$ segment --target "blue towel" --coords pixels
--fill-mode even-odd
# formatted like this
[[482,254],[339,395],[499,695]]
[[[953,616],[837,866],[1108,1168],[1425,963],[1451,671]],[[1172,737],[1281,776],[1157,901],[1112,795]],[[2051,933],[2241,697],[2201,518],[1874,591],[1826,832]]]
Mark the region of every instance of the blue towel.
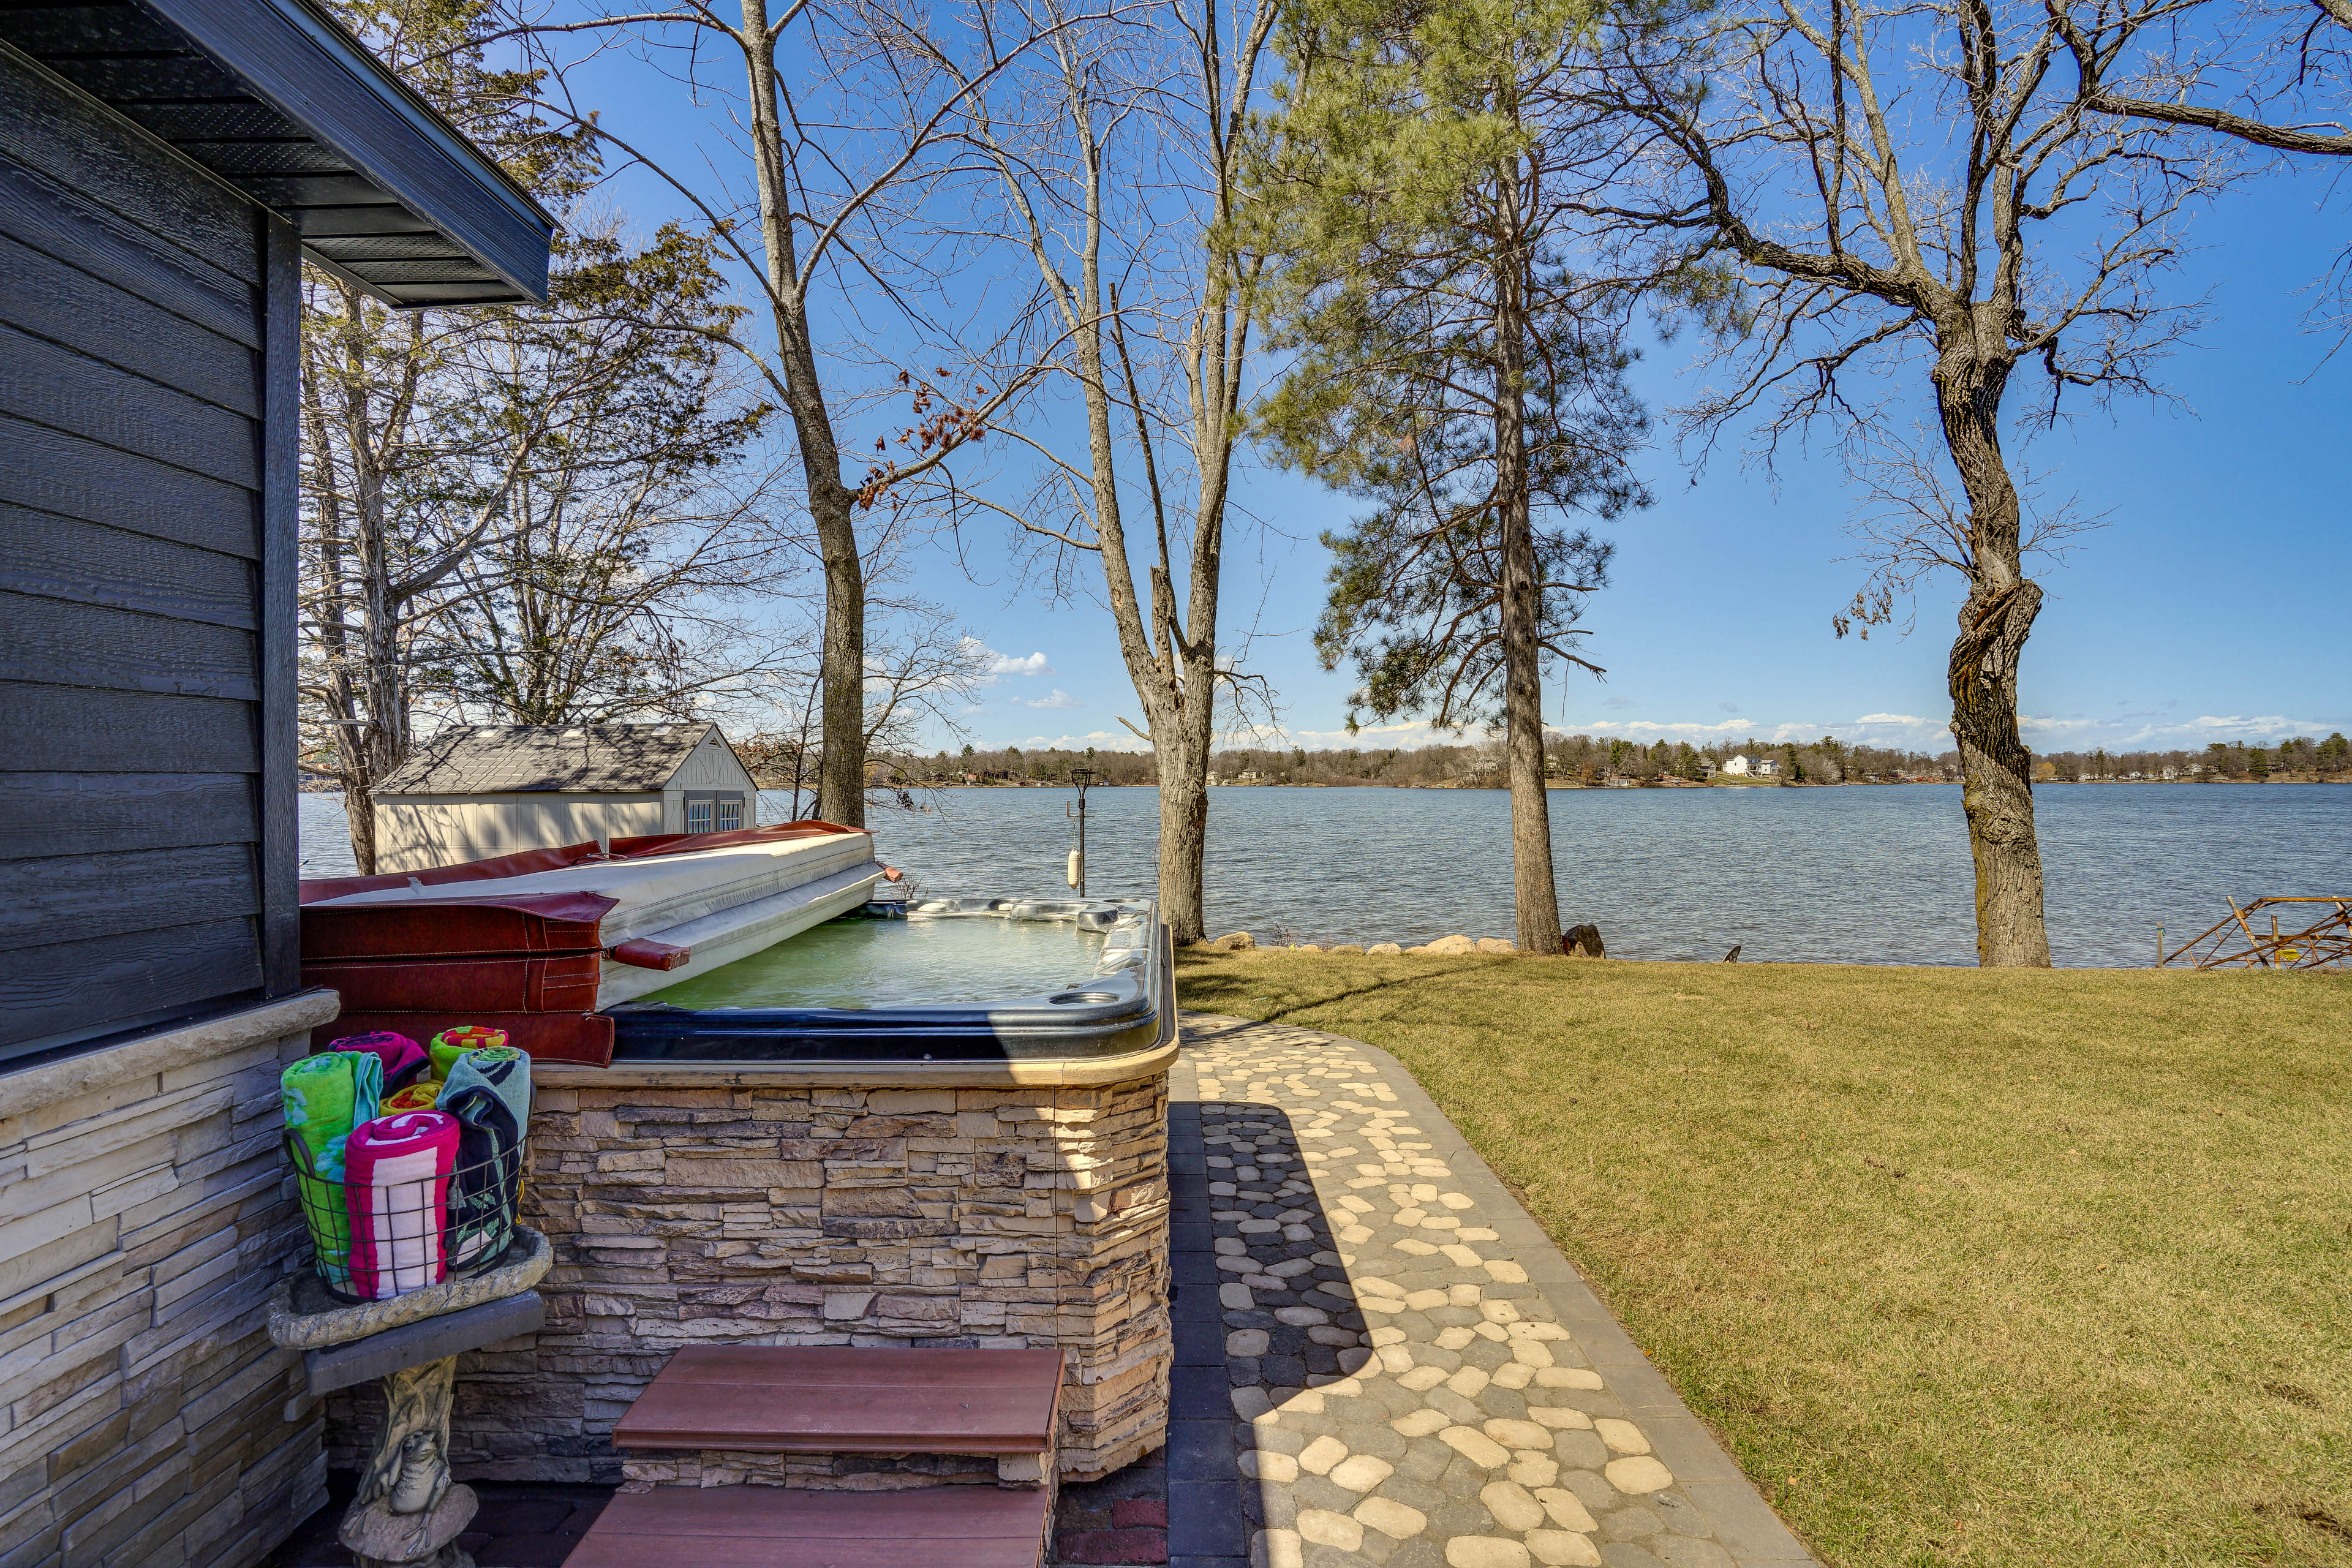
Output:
[[520,1196],[522,1147],[527,1131],[531,1094],[527,1054],[509,1046],[471,1050],[457,1058],[435,1108],[456,1117],[460,1124],[457,1168],[448,1198],[451,1232],[449,1253],[455,1261],[468,1261],[488,1245],[503,1248],[509,1223]]

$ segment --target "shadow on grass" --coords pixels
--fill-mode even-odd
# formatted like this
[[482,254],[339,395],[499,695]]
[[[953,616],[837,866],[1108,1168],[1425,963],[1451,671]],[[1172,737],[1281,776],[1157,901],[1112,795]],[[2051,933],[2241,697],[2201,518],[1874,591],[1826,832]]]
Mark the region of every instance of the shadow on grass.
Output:
[[[1498,955],[1419,974],[1391,977],[1308,998],[1283,1001],[1281,1005],[1262,1012],[1231,1005],[1265,999],[1245,994],[1251,986],[1265,984],[1264,977],[1218,976],[1198,960],[1189,968],[1179,965],[1180,1005],[1188,1010],[1228,1013],[1258,1023],[1279,1023],[1296,1015],[1338,1003],[1392,991],[1408,990],[1425,982],[1445,979],[1513,962]],[[1205,1042],[1220,1038],[1220,1032],[1188,1031],[1188,1038]]]

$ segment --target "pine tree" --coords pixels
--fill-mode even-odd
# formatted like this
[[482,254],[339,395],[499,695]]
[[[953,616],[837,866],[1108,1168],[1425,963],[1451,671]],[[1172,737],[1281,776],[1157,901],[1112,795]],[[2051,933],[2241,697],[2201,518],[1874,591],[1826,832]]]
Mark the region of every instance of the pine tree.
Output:
[[1648,499],[1625,465],[1647,422],[1625,383],[1622,322],[1563,261],[1563,213],[1555,188],[1578,154],[1564,110],[1572,75],[1560,42],[1590,21],[1587,0],[1472,0],[1408,10],[1366,0],[1313,0],[1288,12],[1280,39],[1291,72],[1255,180],[1266,249],[1283,259],[1270,296],[1277,339],[1297,353],[1263,419],[1276,458],[1370,504],[1371,510],[1324,541],[1336,556],[1317,644],[1327,668],[1349,659],[1361,678],[1349,714],[1428,713],[1439,727],[1495,723],[1506,739],[1520,950],[1559,952],[1560,929],[1542,763],[1541,682],[1548,668],[1591,666],[1577,649],[1581,601],[1604,584],[1612,547],[1570,521],[1580,511],[1608,517]]

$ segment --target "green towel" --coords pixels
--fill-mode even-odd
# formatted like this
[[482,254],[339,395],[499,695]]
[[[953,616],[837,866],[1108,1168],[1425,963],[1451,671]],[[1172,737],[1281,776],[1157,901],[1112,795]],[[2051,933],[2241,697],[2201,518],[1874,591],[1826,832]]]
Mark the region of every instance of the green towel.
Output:
[[299,1177],[303,1210],[324,1277],[338,1288],[348,1284],[349,1222],[342,1187],[345,1144],[354,1127],[376,1116],[381,1095],[382,1062],[373,1053],[328,1051],[290,1063],[280,1076],[285,1121],[309,1154],[311,1172]]
[[506,1047],[509,1035],[503,1030],[481,1026],[459,1026],[446,1029],[435,1036],[428,1047],[433,1079],[446,1082],[458,1058],[472,1050]]

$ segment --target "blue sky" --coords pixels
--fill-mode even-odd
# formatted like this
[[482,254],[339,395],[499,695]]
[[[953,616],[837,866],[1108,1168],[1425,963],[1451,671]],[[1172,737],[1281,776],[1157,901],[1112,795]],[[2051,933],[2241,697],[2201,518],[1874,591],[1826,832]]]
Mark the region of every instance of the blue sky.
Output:
[[[2024,461],[2112,519],[2067,560],[2034,568],[2049,595],[2025,659],[2022,688],[2028,742],[2038,750],[2200,747],[2209,742],[2352,729],[2352,682],[2343,674],[2347,565],[2344,417],[2352,384],[2352,350],[2327,360],[2330,339],[2305,330],[2309,291],[2352,233],[2324,171],[2254,181],[2194,217],[2198,252],[2172,286],[2176,299],[2210,292],[2210,322],[2168,365],[2177,404],[2089,415],[2030,443]],[[1850,501],[1833,455],[1785,454],[1775,479],[1725,450],[1696,474],[1663,442],[1640,461],[1658,503],[1604,528],[1619,543],[1613,585],[1588,606],[1589,654],[1609,675],[1557,678],[1547,691],[1547,720],[1567,731],[1688,740],[1814,737],[1945,749],[1943,668],[1958,594],[1953,579],[1929,584],[1910,636],[1836,640],[1829,624],[1865,575],[1844,530]],[[1118,720],[1141,721],[1105,614],[1091,597],[1055,605],[1025,589],[1000,536],[983,532],[916,561],[916,586],[950,607],[992,653],[994,672],[962,721],[976,744],[1139,746]],[[1347,519],[1347,500],[1251,462],[1238,478],[1236,499],[1252,517],[1228,548],[1224,643],[1274,686],[1281,723],[1261,737],[1305,745],[1416,744],[1432,737],[1419,723],[1343,733],[1348,677],[1317,668],[1309,636],[1322,599],[1326,557],[1316,535]],[[688,161],[709,122],[646,67],[616,62],[580,79],[619,132]],[[1653,348],[1638,381],[1654,408],[1688,394],[1688,349]],[[614,180],[611,197],[642,227],[679,209],[675,196],[639,172]],[[845,384],[870,373],[843,362]],[[2011,402],[2041,390],[2021,379]]]
[[[2065,561],[2035,568],[2049,595],[2026,655],[2022,688],[2029,742],[2038,750],[2200,747],[2210,742],[2352,728],[2352,687],[2340,647],[2352,586],[2345,476],[2352,351],[2323,363],[2330,340],[2305,331],[2306,291],[2347,237],[2341,210],[2317,210],[2326,186],[2309,177],[2273,180],[2233,195],[2197,222],[2204,247],[2180,282],[2185,294],[2212,288],[2211,324],[2169,366],[2179,405],[2088,416],[2030,444],[2025,459],[2113,517]],[[1777,481],[1727,451],[1696,474],[1662,446],[1642,463],[1658,503],[1608,527],[1619,545],[1613,585],[1589,605],[1590,653],[1610,674],[1552,681],[1547,720],[1570,731],[1654,738],[1840,738],[1944,749],[1944,668],[1958,595],[1953,578],[1930,586],[1909,637],[1835,639],[1829,620],[1860,585],[1842,471],[1832,454],[1783,461]],[[1428,731],[1407,724],[1350,742],[1341,731],[1349,680],[1317,668],[1308,637],[1321,602],[1326,556],[1315,534],[1347,519],[1346,500],[1257,467],[1238,489],[1255,512],[1274,521],[1231,557],[1228,627],[1254,628],[1249,658],[1280,690],[1285,729],[1299,745],[1418,744]],[[1115,717],[1140,720],[1101,612],[1091,605],[1055,609],[929,571],[925,584],[955,603],[991,647],[1025,662],[996,679],[969,722],[982,743],[1132,744]],[[1654,348],[1640,378],[1654,407],[1688,386],[1686,348]]]

